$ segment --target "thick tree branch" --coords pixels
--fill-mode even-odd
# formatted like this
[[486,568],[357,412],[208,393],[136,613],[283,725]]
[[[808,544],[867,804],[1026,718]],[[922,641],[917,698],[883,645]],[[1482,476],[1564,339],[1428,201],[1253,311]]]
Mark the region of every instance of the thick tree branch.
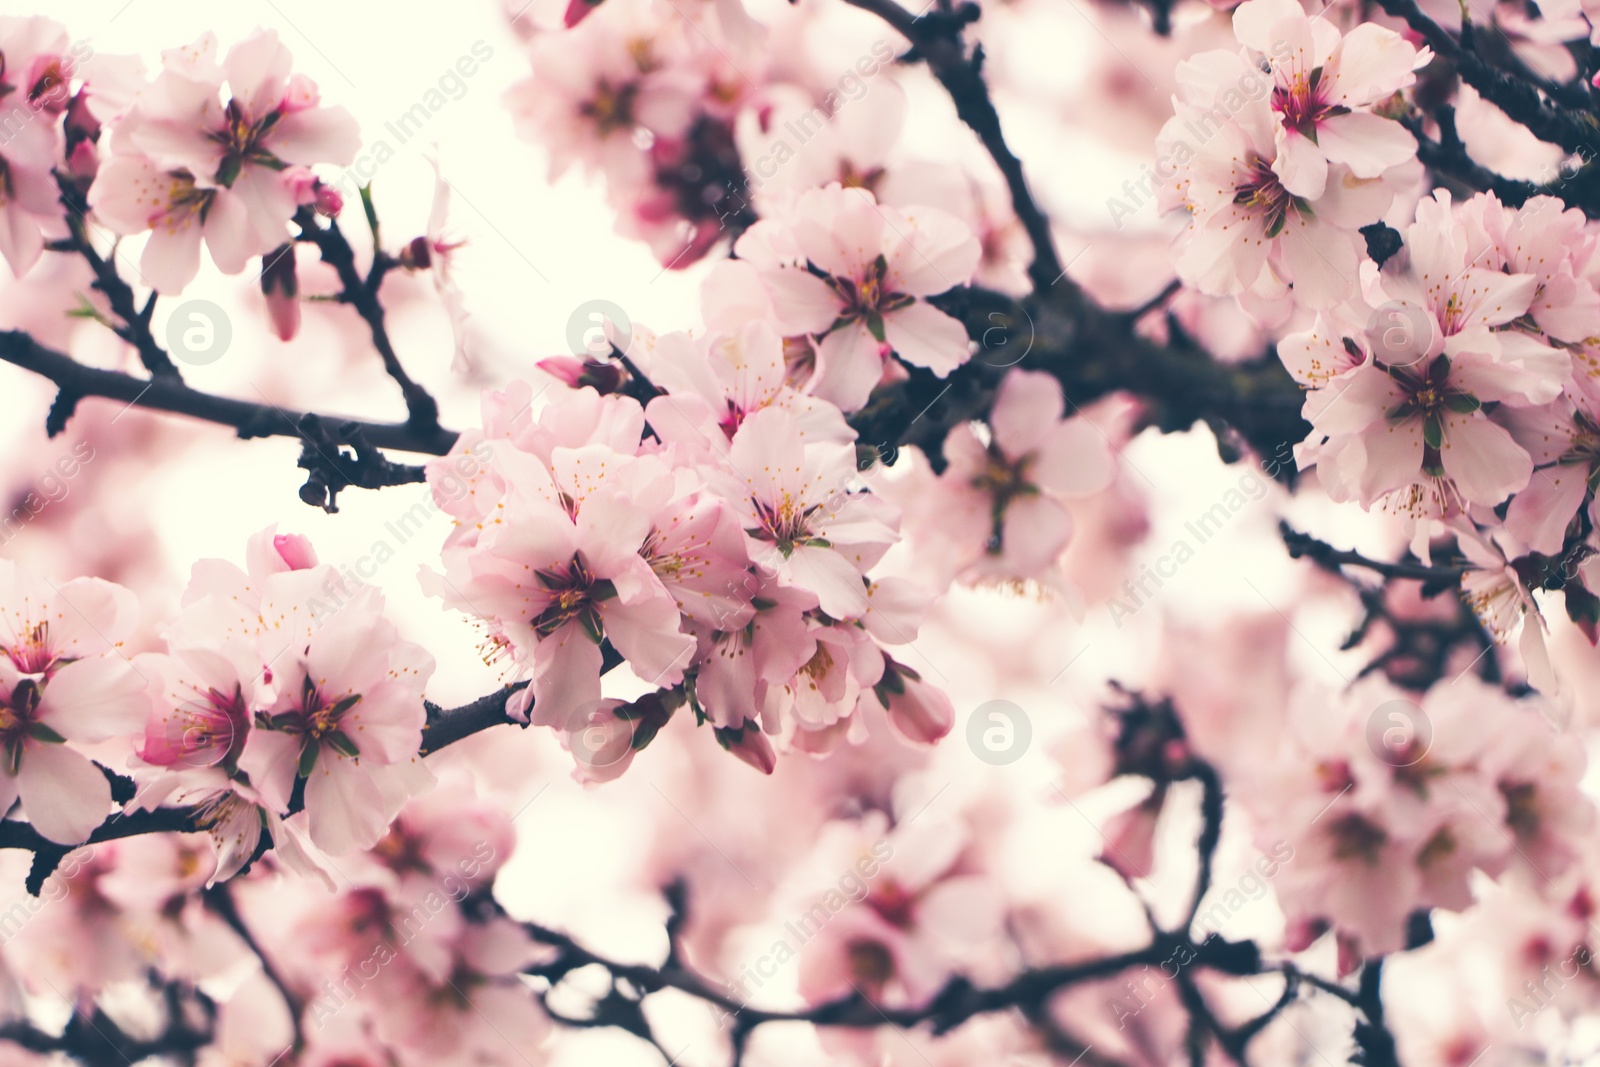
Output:
[[918,445],[938,467],[945,433],[963,420],[985,418],[1001,380],[1013,366],[1050,373],[1059,381],[1072,411],[1112,393],[1125,392],[1140,401],[1140,424],[1168,432],[1187,430],[1200,421],[1211,427],[1230,460],[1245,445],[1261,456],[1273,456],[1304,439],[1310,428],[1300,415],[1305,395],[1273,354],[1237,363],[1221,363],[1173,330],[1174,342],[1163,345],[1137,332],[1127,316],[1103,309],[1073,288],[1059,285],[1044,295],[1020,301],[982,289],[955,290],[934,302],[963,321],[979,349],[971,360],[944,379],[914,367],[905,380],[882,389],[850,421],[865,443],[891,459],[895,447]]
[[[62,390],[78,398],[101,397],[150,410],[179,414],[233,428],[242,439],[276,436],[303,438],[299,427],[306,413],[264,402],[259,403],[223,397],[193,389],[169,376],[143,379],[115,371],[89,367],[39,343],[25,333],[0,330],[0,359],[51,380]],[[383,423],[333,416],[318,416],[329,424],[353,427],[374,447],[433,455],[446,454],[458,434],[439,428],[421,430],[408,423]]]

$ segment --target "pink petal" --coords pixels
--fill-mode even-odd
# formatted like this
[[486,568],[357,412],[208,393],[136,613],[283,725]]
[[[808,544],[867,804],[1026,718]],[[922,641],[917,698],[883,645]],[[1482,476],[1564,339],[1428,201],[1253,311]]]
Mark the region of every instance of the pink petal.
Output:
[[807,545],[797,545],[788,559],[779,563],[780,577],[783,583],[808,590],[817,596],[822,610],[834,619],[856,619],[867,611],[869,603],[861,573],[839,553],[829,548]]
[[1061,420],[1064,404],[1060,384],[1045,372],[1013,370],[1006,377],[997,391],[989,418],[994,440],[1005,455],[1014,460],[1021,458],[1040,449]]
[[921,301],[886,315],[884,321],[886,338],[899,358],[910,364],[927,368],[942,378],[969,359],[970,347],[966,329],[961,322]]
[[[361,148],[359,124],[352,114],[340,105],[300,111],[284,116],[273,128],[264,146],[274,155],[286,162],[304,165],[328,163],[349,167]],[[441,186],[446,192],[451,187],[446,183]]]
[[111,803],[109,783],[102,773],[84,756],[63,745],[29,742],[25,747],[16,782],[25,813],[41,835],[58,844],[76,844],[85,840],[108,816]]
[[1415,138],[1397,122],[1366,112],[1357,111],[1323,120],[1318,125],[1318,144],[1328,160],[1346,165],[1359,178],[1376,178],[1390,168],[1404,163],[1415,156],[1417,146]]
[[1448,413],[1444,417],[1444,436],[1441,448],[1441,460],[1446,471],[1468,501],[1491,506],[1498,504],[1513,492],[1527,485],[1532,473],[1532,460],[1506,431],[1480,414],[1467,415]]

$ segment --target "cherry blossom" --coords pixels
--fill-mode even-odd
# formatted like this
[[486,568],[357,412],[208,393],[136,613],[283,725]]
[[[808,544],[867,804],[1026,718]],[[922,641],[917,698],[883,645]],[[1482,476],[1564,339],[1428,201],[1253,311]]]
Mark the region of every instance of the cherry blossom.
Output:
[[23,18],[7,16],[0,20],[0,50],[7,58],[0,80],[0,96],[28,110],[11,110],[0,150],[0,173],[5,177],[0,195],[0,252],[17,278],[32,269],[42,254],[47,230],[52,238],[62,229],[57,190],[50,171],[64,150],[62,130],[50,119],[66,106],[67,84],[82,46],[69,46],[68,29],[55,21],[37,16]]
[[974,582],[1044,577],[1055,565],[1072,536],[1073,523],[1066,501],[1103,489],[1112,475],[1112,456],[1104,434],[1084,417],[1063,419],[1065,404],[1059,384],[1044,373],[1013,369],[999,387],[985,437],[971,424],[954,427],[943,445],[948,467],[927,490],[915,479],[898,496],[907,508],[907,520],[935,573],[947,583],[954,578]]
[[219,62],[215,35],[205,34],[186,50],[167,53],[163,71],[111,125],[114,155],[102,168],[88,198],[109,224],[123,233],[153,232],[140,261],[157,291],[179,292],[195,277],[202,235],[220,270],[237,274],[249,259],[282,245],[297,204],[290,167],[320,163],[351,164],[360,143],[354,120],[342,106],[322,106],[316,85],[307,76],[290,73],[291,55],[272,31],[260,31],[233,46]]
[[887,374],[889,355],[943,377],[968,359],[968,340],[960,323],[925,300],[968,281],[976,270],[982,249],[964,223],[942,211],[930,208],[904,209],[878,204],[870,191],[833,184],[801,195],[790,215],[781,221],[764,220],[751,227],[737,244],[738,255],[754,264],[772,297],[777,325],[787,334],[811,334],[819,337],[817,375],[810,391],[848,411],[861,407],[876,384]]
[[137,622],[137,605],[130,591],[98,579],[76,579],[58,586],[0,559],[0,713],[5,761],[0,771],[0,788],[6,809],[20,799],[32,825],[47,839],[63,844],[81,843],[105,819],[112,799],[108,781],[78,746],[129,734],[144,714],[148,676],[140,672],[121,649]]

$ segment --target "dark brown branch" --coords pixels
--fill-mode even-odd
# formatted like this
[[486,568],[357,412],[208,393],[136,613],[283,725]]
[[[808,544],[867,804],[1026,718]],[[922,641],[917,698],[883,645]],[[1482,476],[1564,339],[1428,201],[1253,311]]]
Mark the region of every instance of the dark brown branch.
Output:
[[1388,562],[1373,560],[1357,552],[1337,549],[1327,543],[1294,529],[1285,522],[1280,522],[1280,533],[1291,558],[1307,558],[1329,569],[1344,566],[1360,567],[1386,578],[1416,580],[1436,584],[1455,584],[1468,570],[1464,567],[1424,564],[1420,562]]
[[846,0],[850,4],[879,16],[913,45],[913,57],[923,59],[951,97],[960,119],[976,133],[1004,176],[1015,213],[1033,245],[1034,259],[1028,270],[1036,292],[1047,290],[1064,275],[1048,220],[1030,192],[1021,163],[1006,143],[998,115],[981,72],[983,57],[981,45],[968,57],[960,34],[967,17],[976,17],[976,5],[965,5],[955,16],[941,12],[917,18],[894,0]]
[[294,1047],[297,1051],[305,1045],[301,1019],[303,1005],[249,929],[238,910],[229,883],[219,883],[202,891],[202,898],[206,906],[229,926],[259,960],[264,975],[283,999],[290,1015],[294,1038]]
[[[533,938],[558,950],[554,958],[524,972],[557,985],[569,974],[586,967],[600,967],[611,977],[611,991],[595,1003],[589,1016],[560,1020],[579,1027],[614,1026],[640,1034],[632,1019],[643,1017],[638,1006],[646,996],[668,989],[685,994],[732,1018],[735,1063],[753,1031],[772,1023],[803,1022],[823,1027],[870,1029],[888,1026],[910,1029],[924,1027],[938,1037],[979,1016],[1015,1010],[1033,1021],[1047,1016],[1052,997],[1073,986],[1110,978],[1136,967],[1163,967],[1180,958],[1188,960],[1174,977],[1181,987],[1181,999],[1203,1032],[1212,1034],[1236,1063],[1243,1063],[1248,1044],[1300,993],[1302,985],[1335,994],[1360,1012],[1366,1029],[1376,1044],[1391,1038],[1383,1021],[1381,1007],[1324,980],[1313,981],[1289,964],[1264,964],[1253,942],[1231,943],[1214,937],[1198,945],[1185,936],[1157,931],[1148,947],[1080,962],[1033,967],[998,986],[981,988],[958,974],[923,1004],[912,1007],[885,1007],[857,993],[796,1011],[751,1008],[699,973],[671,958],[661,965],[623,963],[589,949],[565,933],[534,923],[523,924]],[[1282,973],[1288,982],[1284,995],[1264,1014],[1233,1030],[1221,1025],[1201,998],[1194,983],[1195,967],[1235,977]],[[614,1002],[621,987],[638,991],[625,1010]]]
[[428,391],[409,376],[400,361],[387,331],[385,312],[378,296],[383,277],[395,264],[381,249],[375,247],[373,264],[367,277],[363,279],[356,267],[354,251],[340,229],[336,219],[328,219],[326,226],[322,225],[316,212],[308,206],[299,209],[294,220],[301,231],[298,240],[316,245],[323,260],[335,269],[342,286],[337,300],[352,306],[367,324],[374,346],[382,359],[386,371],[400,387],[409,413],[408,426],[423,436],[440,433],[438,404]]
[[112,327],[117,336],[137,349],[142,365],[156,378],[179,380],[179,370],[151,333],[150,324],[157,295],[152,292],[141,310],[137,307],[133,290],[122,278],[112,258],[102,257],[92,243],[87,230],[88,204],[69,180],[58,176],[57,183],[70,238],[52,247],[59,251],[76,252],[87,262],[95,277],[92,287],[103,293],[122,325]]
[[1103,309],[1073,287],[1056,286],[1048,293],[1021,301],[982,289],[955,290],[933,302],[964,322],[979,352],[945,379],[913,367],[905,380],[879,390],[864,408],[849,418],[863,442],[890,458],[898,446],[917,445],[940,467],[944,437],[954,424],[986,416],[1000,382],[1013,366],[1050,373],[1059,381],[1073,411],[1112,393],[1125,392],[1141,401],[1139,425],[1174,433],[1204,421],[1217,436],[1227,459],[1237,458],[1244,445],[1262,457],[1275,456],[1304,439],[1309,429],[1300,414],[1305,395],[1274,355],[1224,365],[1176,333],[1172,343],[1161,344],[1135,331],[1127,316]]
[[[242,439],[276,436],[303,438],[299,425],[306,413],[292,409],[218,396],[190,388],[171,376],[143,379],[119,372],[89,367],[40,344],[27,334],[15,331],[0,331],[0,359],[45,377],[76,398],[101,397],[150,410],[179,414],[233,428]],[[321,415],[325,422],[357,428],[374,447],[440,456],[448,452],[458,434],[438,427],[422,431],[407,423],[385,423]]]
[[1493,67],[1424,13],[1414,0],[1378,0],[1378,4],[1390,15],[1404,20],[1438,55],[1454,64],[1463,79],[1489,101],[1540,139],[1591,159],[1600,151],[1600,128],[1592,113],[1564,108],[1546,98],[1536,86]]

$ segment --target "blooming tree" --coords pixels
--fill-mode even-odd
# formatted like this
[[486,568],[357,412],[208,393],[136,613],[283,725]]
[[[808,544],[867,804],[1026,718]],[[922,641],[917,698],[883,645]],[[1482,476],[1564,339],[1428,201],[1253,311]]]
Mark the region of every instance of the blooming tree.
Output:
[[[632,322],[613,293],[567,352],[485,353],[447,157],[429,155],[434,208],[399,242],[379,185],[348,180],[364,144],[356,118],[265,28],[228,43],[209,33],[153,57],[105,55],[50,17],[0,16],[0,352],[9,407],[0,638],[0,1063],[347,1067],[585,1062],[719,1064],[1514,1064],[1591,1062],[1600,976],[1600,827],[1585,754],[1600,722],[1600,21],[1588,4],[1135,0],[974,2],[665,0],[539,0],[504,12],[527,72],[502,100],[525,146],[604,196],[618,235],[699,286],[679,321]],[[172,566],[157,509],[109,505],[148,466],[279,447],[297,444],[304,484],[253,537]],[[276,366],[253,394],[201,385],[209,340],[157,319],[216,275],[249,276]],[[442,518],[414,577],[326,557],[296,528],[311,511],[423,487],[426,500],[375,537],[405,540]],[[320,385],[367,363],[400,391],[393,422],[324,411]],[[1122,183],[1021,163],[1011,109],[1034,143],[1151,161]],[[391,319],[399,302],[438,314],[454,350],[423,352]],[[1194,616],[1175,591],[1204,570],[1247,593]],[[1040,44],[1083,59],[1069,89],[1041,74]],[[208,507],[261,506],[261,485],[221,485]],[[1086,184],[1112,194],[1092,221],[1066,207]],[[463,647],[477,656],[482,695],[458,700]],[[476,415],[446,418],[464,388]]]

